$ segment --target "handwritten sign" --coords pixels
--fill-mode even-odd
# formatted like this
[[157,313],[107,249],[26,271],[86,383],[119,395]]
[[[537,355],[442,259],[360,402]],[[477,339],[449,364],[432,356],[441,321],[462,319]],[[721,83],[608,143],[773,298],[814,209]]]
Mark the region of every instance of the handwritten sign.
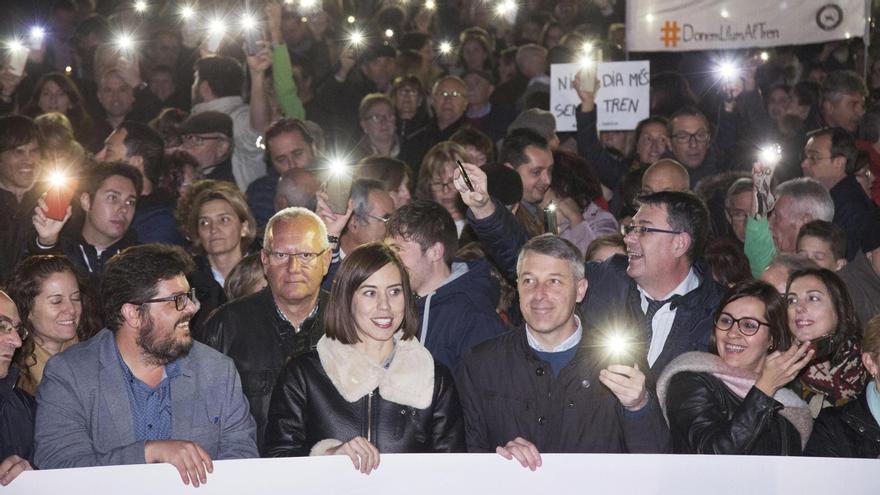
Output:
[[[611,62],[599,63],[598,76],[600,87],[596,95],[597,125],[599,131],[616,130],[634,130],[639,121],[648,117],[650,112],[650,67],[648,61],[632,61],[628,62]],[[581,102],[575,90],[573,81],[579,69],[578,64],[552,64],[551,69],[551,111],[555,114],[558,132],[568,132],[577,130],[575,114]]]

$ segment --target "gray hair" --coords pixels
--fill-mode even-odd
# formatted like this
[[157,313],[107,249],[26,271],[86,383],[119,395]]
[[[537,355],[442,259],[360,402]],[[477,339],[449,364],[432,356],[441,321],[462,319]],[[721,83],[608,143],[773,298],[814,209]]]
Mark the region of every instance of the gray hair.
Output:
[[585,264],[584,259],[579,249],[569,241],[555,235],[547,233],[535,237],[529,240],[522,248],[518,256],[516,266],[516,271],[518,278],[521,274],[525,255],[529,252],[534,252],[569,262],[570,268],[576,282],[585,278]]
[[379,180],[362,178],[357,180],[352,183],[350,197],[353,207],[353,211],[352,218],[356,218],[362,225],[368,223],[368,216],[372,210],[369,200],[370,194],[374,191],[378,191],[385,192],[385,185]]
[[812,178],[803,177],[786,181],[778,185],[775,193],[778,200],[785,196],[790,197],[799,212],[809,215],[812,220],[823,220],[831,222],[834,216],[834,203],[827,189],[819,182]]
[[726,193],[725,200],[725,206],[729,208],[733,197],[746,192],[751,193],[754,183],[753,178],[744,177],[738,179],[731,184]]
[[263,243],[264,248],[268,248],[272,242],[275,225],[279,223],[291,222],[301,218],[305,218],[315,223],[319,230],[320,246],[322,250],[329,248],[329,243],[328,236],[325,224],[319,216],[313,212],[305,208],[299,207],[289,207],[275,213],[269,220],[265,228]]
[[822,84],[820,99],[820,103],[827,101],[835,104],[843,95],[856,94],[867,97],[868,93],[865,82],[856,72],[849,70],[837,70],[829,73]]
[[818,265],[806,256],[793,253],[778,253],[768,267],[768,269],[775,266],[785,268],[789,274],[796,271],[814,268],[818,268]]

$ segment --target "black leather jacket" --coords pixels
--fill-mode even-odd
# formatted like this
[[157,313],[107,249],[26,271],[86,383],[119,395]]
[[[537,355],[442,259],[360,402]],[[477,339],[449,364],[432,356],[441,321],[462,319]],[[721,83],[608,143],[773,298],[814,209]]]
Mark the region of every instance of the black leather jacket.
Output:
[[[870,411],[866,398],[867,394],[863,393],[856,399],[843,406],[823,409],[815,423],[813,432],[805,450],[805,454],[811,456],[835,457],[870,458],[880,458],[880,427]],[[867,386],[874,386],[873,382]]]
[[303,323],[298,333],[286,319],[281,317],[269,287],[259,292],[230,302],[217,309],[205,323],[202,334],[195,337],[201,341],[233,359],[241,378],[243,391],[250,404],[250,410],[257,424],[257,446],[261,447],[272,390],[279,374],[290,359],[314,349],[323,333],[323,317],[328,297],[326,291],[320,293],[316,310]]
[[464,422],[455,386],[450,373],[442,364],[434,361],[434,389],[431,405],[425,409],[418,409],[388,401],[381,396],[378,388],[355,402],[346,401],[328,376],[316,350],[291,362],[279,377],[271,402],[264,444],[260,454],[266,457],[308,456],[315,443],[332,438],[344,443],[359,435],[366,438],[382,453],[445,453],[465,451]]
[[674,453],[702,454],[800,455],[802,451],[801,436],[796,427],[779,413],[783,405],[753,386],[743,399],[734,394],[723,382],[711,374],[685,371],[675,375],[670,379],[666,402]]

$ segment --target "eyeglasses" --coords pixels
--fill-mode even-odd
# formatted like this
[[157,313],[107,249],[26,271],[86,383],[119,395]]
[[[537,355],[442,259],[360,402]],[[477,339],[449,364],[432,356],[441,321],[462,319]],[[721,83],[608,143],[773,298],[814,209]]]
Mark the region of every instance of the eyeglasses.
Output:
[[382,222],[383,224],[388,222],[390,220],[391,214],[385,214],[385,215],[381,217],[370,214],[366,214],[366,216],[375,220]]
[[418,91],[414,89],[410,88],[402,88],[397,90],[396,94],[398,95],[405,96],[414,96],[418,94]]
[[392,123],[396,120],[394,115],[371,115],[364,118],[365,121],[369,121],[375,123]]
[[702,143],[708,141],[709,137],[710,137],[708,132],[702,129],[696,133],[690,133],[682,131],[676,133],[671,136],[677,143],[682,144],[689,144],[691,140],[697,143]]
[[451,98],[455,98],[464,97],[464,94],[456,90],[454,91],[444,91],[437,93],[437,97],[444,98],[444,99]]
[[195,288],[191,288],[189,291],[171,296],[143,301],[143,304],[152,303],[171,302],[172,300],[175,304],[176,311],[183,311],[186,307],[189,300],[195,305],[199,305]]
[[748,214],[745,210],[737,208],[732,208],[726,210],[731,219],[735,220],[740,221],[744,220]]
[[276,266],[286,265],[289,264],[291,259],[297,260],[301,266],[311,266],[317,258],[327,251],[326,248],[318,252],[311,252],[291,253],[272,251],[264,249],[263,251],[265,252],[270,264]]
[[817,153],[804,153],[804,160],[810,163],[815,164],[823,160],[834,158],[831,156],[822,156]]
[[639,138],[639,143],[648,145],[650,147],[661,147],[665,148],[668,144],[668,139],[664,136],[658,137],[656,138],[645,135]]
[[201,146],[205,141],[216,140],[222,140],[226,137],[214,136],[207,136],[192,134],[187,134],[183,136],[183,141],[188,142],[197,146]]
[[21,340],[23,341],[28,337],[29,333],[26,327],[21,323],[15,324],[10,320],[4,317],[0,317],[0,335],[5,336],[11,335],[13,331],[17,333]]
[[717,329],[727,332],[736,324],[740,333],[746,336],[752,336],[756,334],[762,325],[769,327],[769,324],[750,317],[745,317],[737,319],[728,313],[722,312],[715,323]]
[[449,190],[454,189],[454,181],[450,181],[446,182],[430,182],[430,188],[435,191],[441,191],[445,192]]
[[676,231],[642,226],[638,225],[630,224],[629,225],[625,225],[621,228],[623,235],[628,235],[634,232],[640,236],[647,233],[660,233],[677,235],[682,233],[682,231]]

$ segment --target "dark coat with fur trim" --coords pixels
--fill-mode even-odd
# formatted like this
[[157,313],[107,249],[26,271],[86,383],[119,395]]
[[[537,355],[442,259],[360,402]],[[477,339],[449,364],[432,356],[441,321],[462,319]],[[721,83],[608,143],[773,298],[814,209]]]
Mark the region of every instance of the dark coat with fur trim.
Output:
[[800,455],[810,433],[812,422],[808,405],[788,389],[781,389],[773,397],[769,397],[752,384],[745,397],[739,397],[724,381],[743,383],[754,382],[756,376],[746,371],[730,367],[717,356],[707,353],[693,352],[681,355],[670,363],[658,381],[657,390],[669,422],[675,453],[700,454]]

